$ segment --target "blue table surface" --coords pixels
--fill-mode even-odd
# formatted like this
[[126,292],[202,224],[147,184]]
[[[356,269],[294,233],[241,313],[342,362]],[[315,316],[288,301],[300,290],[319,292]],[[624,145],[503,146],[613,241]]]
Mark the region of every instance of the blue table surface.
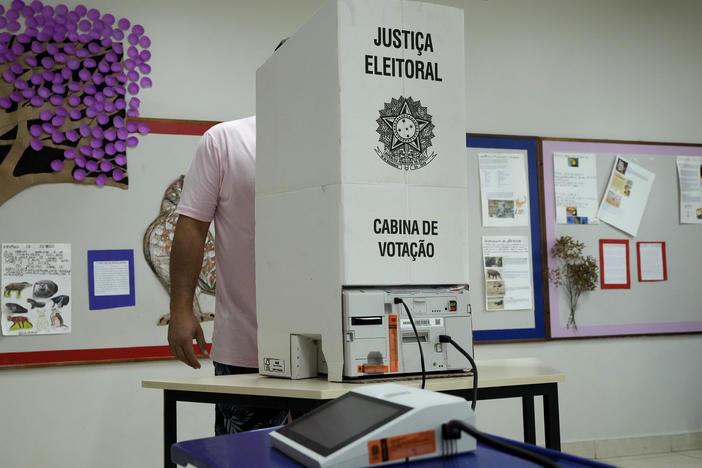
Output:
[[[302,466],[270,446],[268,433],[277,428],[268,428],[260,430],[236,434],[198,439],[176,443],[171,448],[171,457],[173,462],[183,466],[189,463],[199,468],[232,468],[253,467],[288,468]],[[514,467],[533,467],[538,465],[504,453],[478,442],[478,447],[476,451],[447,458],[437,458],[414,461],[409,463],[413,468],[468,467],[493,468]],[[555,451],[510,440],[509,442],[521,447],[526,447],[552,459],[562,467],[612,467],[608,465]],[[400,466],[408,464],[401,462],[390,466]]]

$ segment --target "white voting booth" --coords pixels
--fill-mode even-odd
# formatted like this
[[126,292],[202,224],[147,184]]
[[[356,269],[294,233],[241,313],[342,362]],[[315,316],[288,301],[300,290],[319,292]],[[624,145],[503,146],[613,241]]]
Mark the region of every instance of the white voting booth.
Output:
[[[330,0],[257,71],[256,262],[259,367],[261,374],[300,379],[326,373],[332,382],[368,374],[414,372],[420,369],[408,360],[420,340],[425,351],[444,357],[438,369],[427,362],[427,371],[468,368],[467,361],[458,362],[458,353],[444,348],[435,340],[438,332],[449,334],[472,353],[468,292],[467,193],[463,10],[403,0]],[[402,304],[392,303],[399,295],[409,307],[422,337],[404,340],[409,326]],[[344,368],[344,351],[351,362]]]

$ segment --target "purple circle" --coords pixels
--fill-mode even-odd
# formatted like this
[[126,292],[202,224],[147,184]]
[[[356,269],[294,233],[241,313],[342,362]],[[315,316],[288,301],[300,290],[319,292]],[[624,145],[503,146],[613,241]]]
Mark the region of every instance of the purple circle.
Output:
[[124,32],[118,29],[114,29],[112,35],[112,36],[116,41],[120,41],[123,40],[124,36]]
[[91,105],[92,107],[95,102],[95,98],[92,96],[90,96],[88,95],[83,98],[83,102],[86,106],[90,107]]
[[81,49],[76,49],[76,51],[75,55],[79,58],[84,58],[88,56],[89,54],[88,50],[85,48],[79,48]]
[[88,107],[85,111],[85,113],[86,117],[93,118],[97,115],[97,111],[96,109],[92,107]]
[[80,4],[74,8],[75,13],[78,14],[79,17],[81,17],[85,16],[87,12],[87,8],[84,5]]
[[148,77],[144,77],[140,80],[140,84],[142,88],[148,88],[152,87],[152,82],[150,78]]
[[142,25],[137,24],[133,26],[132,31],[134,34],[138,36],[143,34],[144,33],[144,29]]
[[108,13],[103,16],[102,21],[106,24],[110,25],[114,24],[115,20],[115,17],[111,14]]
[[69,68],[65,67],[61,69],[61,73],[60,74],[63,80],[68,80],[71,78],[72,78],[73,73],[72,72]]
[[134,60],[130,58],[126,58],[128,59],[124,60],[124,68],[128,70],[133,70],[136,65]]
[[[129,107],[132,108],[137,108],[139,107],[141,103],[139,98],[133,97],[129,100]],[[131,130],[129,131],[133,131],[135,130]]]
[[113,73],[117,73],[118,74],[122,73],[122,64],[119,62],[115,62],[111,64],[110,69]]
[[138,132],[142,135],[146,135],[149,133],[150,129],[148,125],[144,123],[138,123]]
[[31,99],[30,104],[34,107],[40,107],[44,105],[44,99],[39,96],[33,96]]
[[110,129],[105,130],[103,134],[103,136],[106,140],[110,141],[114,141],[116,139],[117,133],[113,128],[108,128]]
[[16,20],[19,18],[20,14],[18,10],[14,9],[9,9],[6,14],[7,18],[12,20]]
[[97,63],[93,58],[87,58],[84,62],[83,64],[85,68],[92,68],[96,67]]
[[58,47],[55,43],[49,43],[48,45],[47,43],[46,49],[49,54],[53,55],[57,54],[59,50]]
[[115,97],[117,93],[116,93],[114,89],[110,87],[107,87],[103,89],[103,91],[104,95],[109,98]]
[[142,48],[146,48],[150,47],[151,43],[151,41],[149,37],[147,36],[142,36],[139,40],[139,44],[140,44]]
[[105,83],[106,85],[111,87],[116,85],[117,81],[115,77],[112,75],[108,75],[106,76],[105,77]]
[[82,85],[80,82],[74,81],[72,81],[67,84],[68,89],[73,92],[80,92],[82,89]]
[[124,127],[117,129],[117,138],[119,138],[121,140],[125,140],[129,137],[129,133],[131,133]]
[[108,62],[114,62],[118,60],[118,59],[117,55],[113,52],[110,51],[105,54],[105,60]]
[[42,43],[37,41],[33,41],[31,45],[31,50],[36,54],[42,53],[44,50],[43,45]]
[[28,85],[26,81],[21,79],[17,79],[14,84],[16,89],[21,91],[22,90],[26,89]]
[[120,169],[117,168],[112,171],[112,177],[115,181],[119,181],[123,179],[124,175],[124,172]]
[[93,73],[92,78],[93,83],[95,83],[95,85],[101,85],[103,82],[104,81],[103,76],[102,74],[95,72],[97,73]]
[[68,115],[68,111],[65,108],[61,107],[57,107],[54,112],[57,115],[64,117]]
[[90,42],[88,45],[88,51],[94,54],[97,54],[100,50],[100,46],[96,43],[94,42]]
[[51,122],[46,122],[42,124],[42,126],[43,132],[47,134],[52,134],[54,130],[53,126],[49,123]]
[[13,83],[16,78],[14,74],[8,69],[9,70],[5,70],[2,75],[4,80],[9,83]]
[[104,157],[104,150],[100,147],[93,149],[93,158],[98,160]]
[[80,61],[75,58],[71,58],[67,61],[67,65],[68,69],[73,70],[77,70],[80,66]]
[[30,145],[35,151],[39,151],[43,148],[43,144],[42,141],[37,138],[32,138],[30,141]]
[[64,140],[64,136],[62,132],[58,131],[52,134],[52,141],[56,144],[61,144]]
[[103,113],[102,113],[97,116],[97,120],[100,125],[104,125],[108,123],[109,121],[109,116]]
[[82,117],[81,111],[77,109],[72,109],[69,114],[70,118],[73,120],[80,120]]
[[[114,87],[115,91],[118,95],[124,96],[126,94],[126,90],[123,85],[118,85]],[[123,106],[122,108],[124,108]]]
[[79,131],[82,137],[88,137],[91,133],[90,128],[87,124],[83,124],[79,127]]
[[123,152],[126,150],[126,146],[125,142],[121,140],[117,140],[115,143],[115,149],[119,152]]
[[89,30],[91,25],[89,20],[81,20],[78,24],[78,29],[82,31],[87,31]]
[[112,168],[113,167],[111,162],[108,160],[103,160],[100,164],[100,170],[104,172],[109,172]]
[[136,147],[138,143],[138,138],[135,136],[130,136],[126,141],[127,146],[132,147]]
[[[70,129],[65,132],[66,139],[67,138],[70,142],[75,142],[79,140],[79,135],[74,129]],[[75,149],[70,149],[71,152],[72,150],[75,154]]]
[[137,35],[132,33],[128,35],[127,40],[131,45],[136,45],[139,43],[139,39]]
[[128,79],[131,81],[137,81],[139,78],[139,74],[138,72],[134,70],[130,70],[127,74]]
[[63,53],[58,53],[54,55],[54,60],[58,63],[65,63],[67,60],[67,56]]
[[[93,149],[102,147],[102,139],[97,139],[93,138],[95,139],[91,139],[90,144],[91,148],[93,148]],[[92,155],[94,158],[95,156],[94,151]]]
[[17,42],[12,46],[12,48],[11,49],[14,54],[19,55],[20,55],[25,52],[25,48],[21,43]]
[[42,86],[37,90],[37,94],[43,98],[46,99],[51,95],[50,91],[46,87]]
[[46,109],[45,109],[40,112],[40,119],[45,122],[51,120],[53,116],[53,114],[50,110]]
[[53,80],[54,76],[54,72],[50,70],[44,70],[42,73],[42,78],[46,81],[50,82]]
[[78,42],[79,38],[79,35],[74,31],[69,31],[67,34],[67,38],[72,42]]
[[127,50],[127,55],[128,57],[133,59],[137,57],[139,54],[137,48],[133,46],[129,46]]
[[74,55],[76,51],[76,49],[75,45],[71,43],[68,43],[64,45],[63,50],[64,48],[64,53],[71,55]]
[[51,81],[55,84],[60,84],[64,82],[64,78],[61,73],[54,73],[53,77]]
[[91,133],[94,138],[102,138],[103,134],[102,128],[98,126],[91,128]]
[[16,62],[11,64],[10,69],[15,75],[20,75],[24,72],[24,68],[18,63]]
[[60,4],[56,6],[56,13],[60,15],[65,15],[68,13],[68,9],[66,5],[62,4]]
[[42,2],[38,0],[35,0],[31,2],[30,7],[36,12],[40,12],[43,7],[43,3]]
[[99,18],[100,17],[100,13],[96,8],[95,10],[94,8],[87,11],[87,17],[93,20],[95,20]]
[[22,92],[22,96],[26,99],[30,99],[35,96],[35,89],[30,87],[25,89]]
[[60,84],[53,84],[51,89],[53,93],[63,95],[61,94],[65,94],[66,90],[64,86]]
[[[112,41],[110,37],[103,37],[100,42],[101,46],[105,48],[108,48],[112,43]],[[111,30],[108,28],[105,30],[103,30],[103,34],[105,34],[105,31],[109,31],[110,35],[111,34]]]
[[88,160],[86,163],[85,167],[88,171],[93,172],[94,172],[97,170],[98,166],[97,162],[93,160]]
[[6,27],[7,23],[7,21],[5,17],[0,16],[0,28],[2,28]]
[[80,34],[78,35],[79,41],[80,43],[86,44],[90,42],[91,38],[88,34]]
[[115,150],[114,143],[110,142],[108,142],[105,146],[105,153],[108,155],[113,155],[115,154]]
[[46,56],[42,58],[41,63],[44,68],[49,69],[53,66],[54,62],[52,58],[47,56]]
[[58,160],[53,160],[50,164],[51,168],[56,172],[58,172],[62,170],[63,168],[63,163],[62,161],[57,159]]
[[90,71],[84,68],[80,70],[78,74],[79,78],[83,81],[87,81],[90,79],[91,75]]
[[147,50],[142,50],[139,55],[143,62],[146,62],[150,60],[151,56],[151,52]]
[[98,70],[102,73],[108,73],[110,70],[110,64],[104,61],[101,61],[98,66]]
[[73,173],[73,178],[78,181],[82,181],[85,179],[86,175],[85,171],[84,170],[79,168],[80,169],[75,169]]
[[41,84],[45,81],[44,80],[41,74],[37,73],[34,73],[30,78],[31,83],[36,86]]
[[[31,42],[32,40],[31,36],[28,30],[24,31],[26,32],[17,35],[17,41],[22,44],[27,44]],[[28,20],[24,23],[26,24]],[[23,51],[24,53],[24,48]]]
[[45,5],[42,10],[42,13],[44,16],[49,18],[53,16],[54,12],[54,8],[52,6],[46,5]]
[[115,156],[114,161],[117,164],[121,166],[124,166],[126,163],[127,162],[126,155],[122,154],[119,154]]
[[52,95],[49,99],[50,102],[55,106],[59,106],[63,105],[64,99],[62,96],[58,95]]
[[118,81],[122,83],[124,83],[129,80],[128,79],[125,73],[119,72],[115,75],[115,76]]
[[106,183],[108,179],[108,178],[106,174],[100,174],[96,177],[95,184],[99,186],[104,186]]
[[23,98],[22,94],[18,91],[15,90],[10,93],[10,98],[11,100],[19,103]]
[[130,94],[134,95],[138,94],[139,90],[139,86],[135,83],[130,83],[127,88]]
[[85,167],[86,162],[86,158],[82,155],[81,156],[80,154],[75,157],[75,162],[80,168]]
[[114,52],[114,53],[119,55],[123,54],[123,47],[121,43],[116,43],[114,44],[113,44],[112,48]]
[[122,110],[126,108],[126,102],[124,99],[120,98],[119,98],[115,100],[115,106],[117,110]]
[[84,88],[84,92],[91,95],[95,94],[96,90],[96,88],[93,84],[89,83],[87,84],[86,84]]
[[[73,159],[77,157],[79,155],[78,154],[74,148],[69,148],[64,151],[64,157],[68,159]],[[67,134],[68,136],[68,131]]]
[[8,21],[7,27],[8,31],[15,32],[19,30],[21,26],[19,22],[15,21],[10,21],[9,23]]
[[91,156],[92,154],[92,149],[90,146],[84,145],[79,148],[79,151],[85,156]]
[[123,29],[124,30],[128,29],[130,26],[130,22],[129,20],[125,18],[121,18],[120,20],[119,18],[118,24],[119,28]]
[[43,130],[41,126],[36,124],[34,124],[30,126],[29,131],[30,135],[34,137],[39,137],[43,132]]
[[133,133],[137,131],[138,127],[137,123],[133,121],[129,120],[126,124],[126,128],[129,133]]

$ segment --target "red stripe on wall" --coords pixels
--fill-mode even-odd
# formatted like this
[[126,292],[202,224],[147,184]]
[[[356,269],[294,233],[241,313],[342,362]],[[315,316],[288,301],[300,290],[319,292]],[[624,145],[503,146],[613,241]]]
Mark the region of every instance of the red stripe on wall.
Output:
[[209,121],[187,120],[171,119],[149,118],[133,118],[129,120],[139,123],[144,123],[148,125],[150,130],[149,133],[154,134],[189,135],[202,135],[210,128],[220,122],[217,121]]

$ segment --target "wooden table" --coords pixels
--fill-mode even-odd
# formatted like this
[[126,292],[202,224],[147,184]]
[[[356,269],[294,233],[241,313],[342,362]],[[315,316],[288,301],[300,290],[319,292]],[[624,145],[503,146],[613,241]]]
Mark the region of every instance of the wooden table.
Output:
[[[142,381],[142,387],[164,390],[164,467],[176,467],[170,460],[170,446],[177,441],[177,418],[176,403],[180,401],[210,403],[229,402],[245,406],[278,408],[311,409],[340,396],[362,384],[330,382],[322,378],[295,380],[268,377],[257,374],[245,374],[225,376],[202,376],[184,379]],[[536,444],[534,404],[534,396],[543,396],[545,443],[547,448],[560,450],[560,430],[558,406],[558,382],[564,381],[564,375],[535,358],[485,360],[476,362],[479,373],[478,400],[509,398],[521,398],[525,442]],[[461,396],[468,400],[472,399],[472,376],[462,377],[427,378],[425,389]],[[401,381],[400,383],[420,387],[422,379]]]

